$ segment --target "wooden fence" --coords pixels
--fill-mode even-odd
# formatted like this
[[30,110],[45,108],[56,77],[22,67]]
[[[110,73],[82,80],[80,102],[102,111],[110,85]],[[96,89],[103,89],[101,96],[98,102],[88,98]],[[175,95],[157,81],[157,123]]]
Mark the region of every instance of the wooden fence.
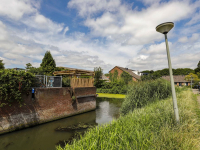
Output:
[[70,85],[71,83],[71,87],[93,87],[94,85],[94,79],[88,78],[72,78],[71,81]]

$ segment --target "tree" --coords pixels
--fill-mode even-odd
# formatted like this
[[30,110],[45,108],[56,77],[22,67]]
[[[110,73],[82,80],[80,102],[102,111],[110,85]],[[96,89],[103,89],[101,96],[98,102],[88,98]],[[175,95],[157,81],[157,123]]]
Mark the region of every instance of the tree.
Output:
[[0,70],[3,69],[5,69],[4,65],[3,60],[0,60]]
[[128,82],[132,81],[132,76],[128,73],[124,71],[123,72],[121,75],[121,79],[125,82],[123,83],[128,84]]
[[190,74],[185,76],[185,80],[190,81],[191,81],[191,77],[193,81],[198,81],[198,76],[196,74],[190,73]]
[[197,68],[199,68],[200,70],[200,60],[198,64],[197,63]]
[[118,72],[119,71],[115,70],[113,76],[113,81],[117,81],[118,77]]
[[103,69],[100,67],[95,67],[94,70],[95,75],[94,76],[94,84],[97,88],[101,87],[102,80],[101,80],[103,72]]
[[34,68],[33,67],[31,63],[27,63],[26,65],[26,69]]
[[111,74],[108,73],[104,74],[106,77],[110,77],[108,76]]
[[109,79],[112,83],[113,79],[113,74],[111,73],[109,73]]
[[42,63],[40,65],[43,70],[45,73],[46,74],[52,74],[54,71],[56,67],[56,65],[55,61],[52,56],[50,52],[51,51],[46,51],[46,52],[43,59],[42,58]]

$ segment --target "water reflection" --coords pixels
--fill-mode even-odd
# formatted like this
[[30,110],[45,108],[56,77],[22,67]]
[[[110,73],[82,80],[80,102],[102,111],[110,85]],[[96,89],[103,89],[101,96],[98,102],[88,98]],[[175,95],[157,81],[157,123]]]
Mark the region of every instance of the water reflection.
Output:
[[51,122],[30,128],[2,135],[0,135],[0,150],[19,150],[17,149],[24,150],[55,150],[55,145],[60,141],[68,140],[69,139],[73,136],[74,136],[74,132],[58,132],[54,130],[59,127],[64,127],[71,126],[80,122],[83,123],[87,123],[92,125],[96,124],[100,125],[106,123],[107,123],[119,117],[119,109],[122,103],[123,99],[115,99],[97,98],[97,107],[96,111],[93,111],[86,113],[74,116]]

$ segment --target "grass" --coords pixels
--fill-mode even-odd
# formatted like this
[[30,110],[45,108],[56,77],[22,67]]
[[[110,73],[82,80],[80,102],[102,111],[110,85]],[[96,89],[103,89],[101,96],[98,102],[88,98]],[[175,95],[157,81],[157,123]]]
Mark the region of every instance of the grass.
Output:
[[[200,135],[199,110],[195,95],[189,90],[177,93],[177,98],[179,110],[180,120],[180,125],[175,125],[174,120],[174,116],[172,100],[170,97],[164,100],[156,101],[141,108],[134,109],[133,111],[122,117],[117,120],[112,121],[112,123],[101,126],[91,129],[79,140],[74,140],[72,145],[66,145],[65,150],[95,150],[102,149],[106,150],[119,149],[126,149],[130,150],[135,149],[162,149],[166,150],[170,149],[191,150],[199,149],[200,143]],[[62,150],[62,147],[57,147],[57,150]]]
[[97,93],[98,95],[98,97],[102,97],[111,98],[125,98],[126,95],[120,94],[116,94],[102,93]]
[[171,91],[170,82],[166,80],[162,79],[157,79],[157,80],[138,82],[136,82],[133,84],[129,86],[125,100],[122,105],[120,111],[122,115],[125,115],[132,111],[136,108],[140,108],[145,106],[146,105],[154,102],[157,100],[164,99],[170,96],[171,95]]

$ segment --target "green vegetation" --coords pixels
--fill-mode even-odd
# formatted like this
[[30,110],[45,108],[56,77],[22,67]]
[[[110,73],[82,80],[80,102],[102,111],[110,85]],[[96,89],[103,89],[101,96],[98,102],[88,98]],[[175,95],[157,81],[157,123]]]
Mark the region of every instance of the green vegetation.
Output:
[[200,68],[200,60],[197,65],[197,68]]
[[52,75],[55,70],[56,66],[55,60],[53,58],[50,52],[51,51],[46,51],[46,52],[43,59],[42,58],[42,63],[40,65],[42,69],[45,73],[45,74],[49,74]]
[[125,98],[126,95],[120,94],[115,94],[101,93],[97,93],[98,95],[98,97],[102,97],[111,98]]
[[35,75],[44,75],[45,73],[42,69],[41,67],[35,68],[37,67],[34,67],[29,63],[27,64],[26,65],[27,72],[29,72]]
[[0,70],[5,69],[4,65],[3,60],[0,60]]
[[120,94],[126,94],[128,86],[122,81],[124,80],[118,80],[114,82],[103,82],[101,86],[101,88],[97,88],[97,93],[105,93]]
[[124,71],[123,72],[121,75],[121,79],[127,86],[129,82],[133,81],[132,76],[128,73]]
[[[148,80],[152,80],[157,79],[163,76],[168,76],[169,74],[169,69],[167,68],[164,69],[155,71],[151,70],[146,70],[141,72],[143,73],[147,73],[148,75],[141,76],[141,80],[143,81]],[[173,70],[173,75],[189,75],[187,74],[192,73],[196,72],[192,69],[188,68],[179,68],[175,69],[171,69]]]
[[22,98],[21,95],[23,92],[27,92],[30,91],[31,87],[33,87],[36,82],[35,77],[30,73],[24,71],[20,71],[10,70],[4,69],[6,70],[0,70],[0,84],[1,82],[0,91],[0,102],[1,106],[4,105],[10,104],[15,101],[19,101],[18,102],[21,106],[22,102]]
[[71,78],[67,77],[63,77],[62,80],[62,87],[70,87],[70,84]]
[[119,79],[118,76],[118,72],[116,69],[113,75],[111,72],[109,75],[110,82],[102,82],[100,87],[98,88],[97,89],[97,93],[104,93],[121,94],[126,94],[128,88],[128,84],[133,82],[132,77],[131,75],[126,72],[123,72],[120,77]]
[[133,111],[135,108],[142,107],[145,105],[146,105],[160,99],[164,99],[168,97],[171,93],[171,87],[169,81],[167,81],[163,79],[156,79],[158,80],[139,82],[135,83],[131,86],[129,86],[128,90],[127,95],[123,104],[122,103],[121,112],[124,115],[128,113],[129,111]]
[[94,70],[95,75],[94,76],[94,84],[97,88],[101,87],[102,82],[103,84],[103,80],[101,80],[101,79],[103,72],[102,68],[100,67],[95,67]]
[[[170,98],[160,101],[156,101],[141,108],[134,109],[133,112],[128,113],[126,116],[121,117],[117,120],[115,120],[110,124],[108,124],[91,129],[79,140],[74,140],[71,145],[66,145],[65,150],[82,150],[86,149],[95,150],[102,149],[106,150],[119,149],[164,149],[168,150],[169,149],[192,150],[199,149],[200,142],[199,138],[200,136],[199,119],[197,115],[197,111],[200,112],[195,97],[190,91],[177,92],[177,99],[179,108],[180,122],[178,126],[174,124],[174,115],[173,108],[172,99]],[[57,150],[62,150],[62,147],[57,147]]]

